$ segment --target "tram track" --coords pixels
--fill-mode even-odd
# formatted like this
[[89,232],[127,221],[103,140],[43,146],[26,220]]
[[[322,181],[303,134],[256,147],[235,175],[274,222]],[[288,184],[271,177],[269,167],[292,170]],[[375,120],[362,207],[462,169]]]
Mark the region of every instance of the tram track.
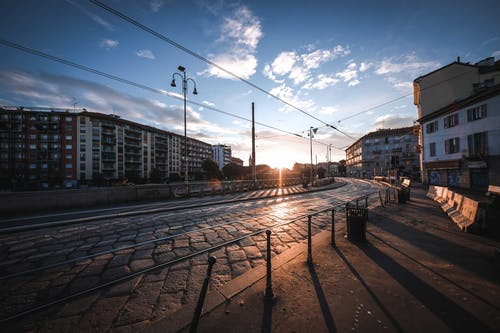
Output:
[[[11,322],[15,319],[50,308],[57,305],[72,301],[80,296],[108,288],[140,276],[144,276],[193,258],[226,247],[225,251],[229,251],[227,247],[260,234],[265,230],[285,226],[306,218],[308,214],[301,214],[291,219],[285,219],[288,215],[298,213],[294,207],[299,205],[302,211],[315,212],[308,206],[317,207],[319,201],[311,201],[306,193],[301,193],[306,196],[300,200],[292,200],[290,196],[257,198],[226,203],[231,206],[214,208],[221,205],[208,205],[189,209],[185,207],[175,210],[181,215],[175,215],[171,223],[171,212],[157,212],[153,218],[168,225],[161,233],[173,232],[180,229],[191,229],[176,233],[132,244],[73,258],[26,270],[3,275],[0,280],[15,288],[20,286],[23,292],[29,291],[28,285],[38,285],[38,276],[44,276],[41,281],[48,281],[47,276],[54,275],[55,280],[60,277],[64,280],[71,276],[81,280],[80,272],[87,269],[95,263],[108,260],[104,270],[111,270],[109,256],[120,256],[124,252],[142,249],[148,249],[152,259],[154,265],[138,270],[131,268],[132,272],[108,280],[105,274],[94,284],[87,288],[77,289],[73,288],[73,280],[66,283],[65,287],[57,293],[50,291],[54,282],[46,282],[48,289],[35,298],[35,302],[26,302],[33,307],[19,306],[14,310],[5,312],[7,316],[0,318],[0,322]],[[373,191],[373,185],[363,186],[322,194],[321,199],[323,206],[340,207],[347,201],[352,201],[357,194],[366,195],[369,188]],[[157,260],[156,249],[166,244],[171,248],[177,243],[177,239],[187,239],[191,252],[185,253],[174,250],[167,254],[171,255],[175,252],[174,258],[167,256]],[[236,220],[223,221],[223,210],[246,210],[247,202],[255,202],[247,208],[252,210],[252,218],[244,218],[245,214],[235,214]],[[191,238],[201,235],[207,239],[203,244],[212,246],[198,249],[191,246]],[[147,224],[138,220],[128,219],[126,226],[145,231]],[[222,242],[209,244],[206,232],[215,234]],[[99,233],[99,224],[92,223],[83,229]],[[2,299],[8,299],[13,295],[5,288],[2,292]],[[215,217],[195,222],[188,222],[204,215]],[[112,226],[107,229],[127,231],[124,227]],[[66,227],[57,228],[63,233],[59,239],[64,240]],[[224,234],[233,236],[230,240],[218,235]],[[281,203],[286,213],[279,212]],[[52,232],[53,228],[46,228],[46,232]],[[4,300],[2,307],[9,307]],[[229,227],[236,231],[228,233]],[[91,248],[91,244],[83,245],[87,248]],[[68,225],[67,230],[76,228]],[[267,209],[269,205],[277,210]],[[206,225],[212,222],[220,222],[212,225]],[[239,223],[242,227],[233,227]],[[302,224],[298,229],[305,229]],[[136,241],[140,239],[137,232]],[[56,297],[47,297],[49,294]],[[309,203],[304,207],[305,202]]]
[[[0,319],[0,323],[6,323],[33,313],[35,313],[82,296],[116,285],[134,278],[175,264],[195,257],[205,253],[209,253],[224,247],[262,233],[266,231],[285,226],[305,219],[310,215],[316,215],[336,209],[345,205],[346,201],[337,202],[329,208],[304,214],[287,221],[276,223],[252,230],[245,234],[204,249],[161,263],[146,268],[99,284],[83,290],[37,305],[25,310]],[[170,236],[169,235],[168,239],[193,233],[216,228],[235,223],[233,222],[229,222]],[[56,267],[60,265],[68,264],[70,262],[62,262],[57,264],[44,267],[28,272],[23,272],[0,278],[1,279],[13,278],[18,276]],[[379,192],[375,192],[358,197],[361,198],[368,197]],[[154,243],[150,241],[137,246]],[[357,199],[353,197],[349,202]],[[77,258],[81,260],[90,258]],[[244,221],[236,223],[246,223]],[[320,226],[315,229],[321,229]]]

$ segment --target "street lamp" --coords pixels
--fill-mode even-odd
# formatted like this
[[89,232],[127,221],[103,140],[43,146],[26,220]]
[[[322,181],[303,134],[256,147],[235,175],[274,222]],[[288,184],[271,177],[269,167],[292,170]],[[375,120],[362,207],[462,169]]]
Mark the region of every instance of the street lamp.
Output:
[[189,175],[188,152],[187,130],[186,123],[186,109],[187,91],[188,81],[192,82],[194,86],[193,95],[197,95],[198,93],[196,87],[196,83],[193,79],[188,77],[184,66],[178,66],[178,70],[182,73],[177,72],[173,73],[172,78],[171,86],[176,88],[175,77],[177,75],[182,79],[182,84],[184,107],[184,131],[185,165],[185,183],[186,195],[189,195],[190,191],[189,190]]
[[312,187],[313,181],[313,160],[312,155],[313,157],[312,150],[312,141],[313,135],[317,133],[318,128],[314,128],[311,126],[309,130],[310,146],[310,182]]

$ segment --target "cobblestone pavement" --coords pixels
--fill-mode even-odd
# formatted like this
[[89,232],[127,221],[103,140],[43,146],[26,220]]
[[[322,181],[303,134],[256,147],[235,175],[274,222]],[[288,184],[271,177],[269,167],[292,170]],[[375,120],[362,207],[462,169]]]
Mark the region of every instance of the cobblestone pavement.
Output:
[[[266,228],[273,228],[272,252],[278,254],[304,240],[307,234],[306,221],[307,214],[353,199],[378,189],[377,185],[361,181],[350,181],[344,187],[327,191],[238,202],[167,212],[103,220],[65,226],[0,235],[0,311],[2,321],[37,307],[43,307],[38,311],[1,323],[6,331],[26,331],[47,332],[62,331],[135,332],[152,321],[170,314],[185,305],[196,301],[207,266],[208,255],[216,255],[217,262],[214,268],[211,288],[216,288],[254,267],[263,264],[266,245],[265,234],[261,233],[215,249],[211,248]],[[325,213],[313,218],[313,233],[330,226],[331,216]],[[142,270],[161,264],[165,265],[142,275]],[[369,203],[378,204],[378,196],[372,196]],[[299,219],[293,223],[277,226],[293,219]],[[94,292],[88,292],[88,288],[95,288]],[[82,293],[78,297],[64,298]],[[125,278],[134,272],[136,276]],[[119,283],[114,282],[123,277]],[[53,302],[52,306],[44,306]]]

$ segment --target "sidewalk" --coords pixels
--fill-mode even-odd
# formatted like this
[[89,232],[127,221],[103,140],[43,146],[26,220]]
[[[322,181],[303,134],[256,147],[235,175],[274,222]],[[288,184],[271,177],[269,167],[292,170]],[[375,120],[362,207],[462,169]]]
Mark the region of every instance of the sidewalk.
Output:
[[[301,244],[273,258],[273,290],[276,298],[272,307],[262,301],[265,288],[265,264],[227,283],[221,290],[211,290],[207,295],[204,314],[200,320],[198,332],[390,332],[500,332],[500,270],[495,253],[500,244],[491,240],[459,231],[436,203],[426,198],[423,188],[412,188],[411,202],[399,205],[391,204],[370,210],[366,243],[356,244],[344,239],[344,218],[337,220],[336,249],[330,245],[330,231],[322,232],[313,238],[313,268],[306,264],[307,250],[306,244]],[[146,332],[188,332],[193,309],[185,307],[178,312],[153,324]]]

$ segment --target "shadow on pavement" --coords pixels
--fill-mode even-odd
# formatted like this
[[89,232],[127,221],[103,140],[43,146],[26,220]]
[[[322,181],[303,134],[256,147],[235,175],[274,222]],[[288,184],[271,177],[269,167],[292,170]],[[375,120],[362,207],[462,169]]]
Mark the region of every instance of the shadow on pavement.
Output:
[[272,322],[272,315],[273,299],[265,299],[264,302],[264,308],[262,324],[261,332],[264,333],[269,333],[271,332]]
[[389,320],[397,332],[404,332],[404,331],[395,318],[391,314],[385,306],[375,294],[367,284],[358,272],[347,259],[338,247],[336,246],[335,251],[340,258],[345,264],[351,272],[358,280],[366,290],[385,315]]
[[328,332],[332,333],[337,332],[337,329],[333,318],[326,298],[324,292],[313,264],[312,265],[308,265],[312,280],[318,299],[320,306],[326,325],[328,329]]
[[493,331],[472,314],[468,312],[444,295],[400,265],[393,259],[368,242],[363,244],[358,244],[360,250],[364,252],[366,256],[384,270],[402,286],[439,318],[454,332],[491,332]]
[[[376,227],[381,229],[388,233],[392,234],[410,244],[444,260],[454,264],[493,282],[497,283],[498,281],[493,270],[490,262],[488,262],[487,257],[482,253],[430,233],[396,221],[387,216],[380,216],[376,219],[384,221],[381,223],[377,223]],[[466,254],[466,255],[457,256],[457,253]]]

